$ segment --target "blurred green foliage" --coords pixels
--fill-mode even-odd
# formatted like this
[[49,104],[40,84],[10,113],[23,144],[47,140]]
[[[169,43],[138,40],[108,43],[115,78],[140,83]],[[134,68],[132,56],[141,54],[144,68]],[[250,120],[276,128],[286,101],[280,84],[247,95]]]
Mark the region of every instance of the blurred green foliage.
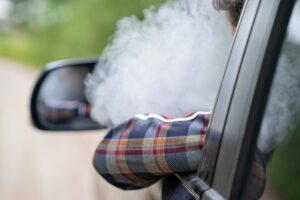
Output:
[[299,186],[300,174],[300,159],[299,155],[300,137],[300,125],[291,137],[283,143],[278,145],[275,151],[269,166],[268,169],[268,174],[273,187],[278,193],[280,195],[285,199],[292,200],[299,200],[300,198]]
[[15,4],[13,15],[17,22],[17,29],[14,33],[6,34],[2,33],[0,36],[0,55],[20,60],[40,67],[47,62],[58,59],[91,56],[99,56],[104,48],[109,42],[114,31],[118,20],[125,16],[136,15],[142,19],[144,9],[152,5],[156,6],[164,2],[164,0],[132,0],[128,1],[120,0],[87,0],[83,1],[77,0],[44,0],[38,7],[32,4],[38,1],[28,0],[13,0]]

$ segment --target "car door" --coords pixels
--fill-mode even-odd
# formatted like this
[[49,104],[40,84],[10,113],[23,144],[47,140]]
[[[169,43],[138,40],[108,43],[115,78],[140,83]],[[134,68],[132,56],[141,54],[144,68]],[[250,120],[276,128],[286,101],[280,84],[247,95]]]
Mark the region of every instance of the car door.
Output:
[[184,185],[201,199],[247,199],[247,195],[242,194],[246,190],[247,176],[250,172],[250,168],[256,151],[256,144],[260,129],[269,93],[289,20],[295,1],[289,1],[275,0],[271,1],[257,0],[247,0],[245,4],[229,57],[226,69],[213,114],[204,149],[203,161],[198,171],[197,176],[191,177],[183,176],[179,176]]

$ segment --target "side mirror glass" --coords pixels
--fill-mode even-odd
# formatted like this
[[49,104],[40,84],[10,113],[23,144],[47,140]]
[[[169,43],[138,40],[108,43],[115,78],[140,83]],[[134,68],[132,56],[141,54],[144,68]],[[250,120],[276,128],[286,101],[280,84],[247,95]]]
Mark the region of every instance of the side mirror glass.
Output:
[[84,81],[87,75],[93,72],[94,66],[98,63],[99,59],[98,58],[92,59],[71,60],[67,60],[54,62],[47,65],[41,75],[34,88],[31,101],[31,114],[34,125],[38,128],[43,130],[60,131],[92,130],[97,129],[105,128],[90,118],[90,106],[85,97],[85,90]]

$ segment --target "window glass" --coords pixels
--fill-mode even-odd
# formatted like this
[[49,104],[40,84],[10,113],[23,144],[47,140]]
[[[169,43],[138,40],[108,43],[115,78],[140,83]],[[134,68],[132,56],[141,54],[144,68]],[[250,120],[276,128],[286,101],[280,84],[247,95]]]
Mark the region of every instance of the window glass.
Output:
[[262,166],[266,164],[267,183],[264,194],[262,199],[267,200],[271,199],[278,200],[292,200],[300,199],[299,181],[300,179],[300,158],[298,154],[300,147],[300,90],[300,1],[296,2],[289,24],[287,33],[276,71],[263,120],[257,145],[259,150]]

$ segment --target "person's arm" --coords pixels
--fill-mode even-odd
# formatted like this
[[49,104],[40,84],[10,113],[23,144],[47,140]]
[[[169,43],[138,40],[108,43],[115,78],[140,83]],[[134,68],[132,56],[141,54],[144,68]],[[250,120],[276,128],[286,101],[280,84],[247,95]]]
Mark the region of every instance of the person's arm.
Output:
[[[94,157],[94,167],[107,181],[117,187],[125,190],[142,188],[151,185],[163,177],[176,173],[196,171],[201,161],[203,144],[205,140],[206,132],[210,117],[210,113],[198,112],[181,118],[172,119],[158,115],[153,114],[147,115],[139,115],[129,120],[110,130],[97,148]],[[248,199],[258,199],[263,194],[265,183],[265,168],[266,164],[263,154],[257,150],[251,168],[244,195]],[[173,184],[169,184],[164,194],[167,198],[177,188],[169,188]]]
[[197,170],[202,154],[201,152],[203,147],[207,126],[209,121],[210,113],[198,112],[184,117],[173,119],[154,114],[144,115],[139,115],[116,127],[110,131],[99,145],[95,153],[94,160],[94,164],[95,168],[107,181],[116,186],[123,189],[136,189],[148,186],[160,179],[163,176],[183,172],[189,172]]

